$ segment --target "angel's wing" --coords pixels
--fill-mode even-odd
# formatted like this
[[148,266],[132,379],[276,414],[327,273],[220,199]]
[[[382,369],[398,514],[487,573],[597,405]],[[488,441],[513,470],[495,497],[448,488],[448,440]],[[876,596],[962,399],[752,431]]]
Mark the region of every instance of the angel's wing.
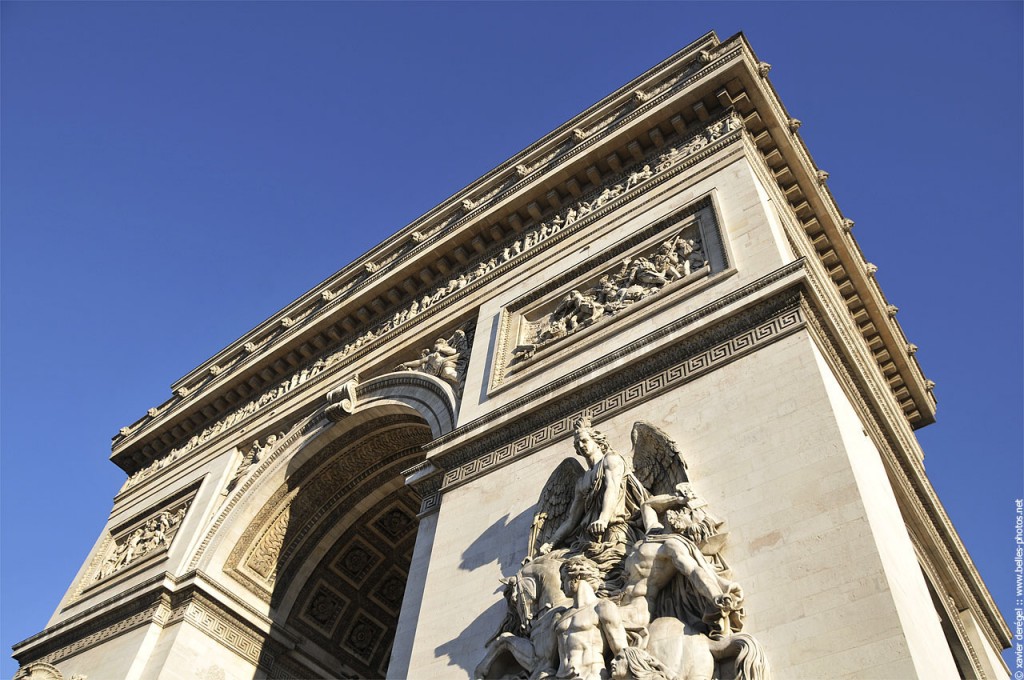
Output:
[[528,555],[534,557],[538,549],[547,542],[563,522],[573,501],[578,480],[585,473],[582,464],[574,457],[567,457],[557,467],[550,476],[543,489],[538,503],[531,534]]
[[460,329],[455,332],[447,342],[453,348],[461,355],[467,352],[469,348],[466,333]]
[[632,455],[635,475],[652,495],[674,494],[676,485],[688,481],[687,465],[675,442],[655,426],[643,421],[639,421],[634,424],[631,435],[633,446]]

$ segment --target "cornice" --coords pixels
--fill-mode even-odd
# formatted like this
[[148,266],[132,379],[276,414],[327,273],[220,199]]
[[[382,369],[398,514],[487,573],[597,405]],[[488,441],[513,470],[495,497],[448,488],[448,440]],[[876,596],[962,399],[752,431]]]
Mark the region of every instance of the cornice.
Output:
[[744,102],[737,98],[737,108],[744,114],[748,129],[794,217],[803,227],[805,235],[829,270],[829,275],[855,317],[862,336],[875,353],[879,365],[892,380],[891,387],[900,400],[905,415],[915,428],[934,422],[935,406],[932,383],[926,380],[914,355],[917,348],[908,341],[895,317],[897,309],[886,300],[874,276],[878,268],[867,262],[852,233],[853,221],[842,215],[827,185],[829,173],[817,167],[797,131],[803,123],[789,115],[767,76],[770,66],[757,61],[752,50],[743,38],[744,48],[751,58],[744,62],[750,70],[748,74],[752,87],[745,88],[749,100]]
[[[678,81],[665,86],[693,63],[704,64],[719,42],[714,33],[710,32],[618,90],[446,200],[439,205],[304,294],[173,384],[174,396],[115,436],[115,441],[164,411],[199,388],[206,390],[222,376],[252,362],[253,355],[264,355],[268,336],[273,336],[274,345],[297,335],[314,317],[319,318],[341,306],[354,295],[382,280],[401,263],[433,251],[444,237],[475,220],[487,209],[538,181],[556,159],[560,162],[589,148],[615,129],[657,106],[668,90],[679,88]],[[656,92],[657,98],[646,94],[645,87]]]
[[[434,289],[430,307],[418,307],[415,301],[394,313],[399,322],[393,323],[386,318],[357,336],[350,336],[344,348],[315,356],[294,367],[294,371],[269,389],[250,396],[248,401],[227,414],[246,409],[246,418],[257,410],[248,408],[255,399],[262,405],[268,394],[272,401],[308,379],[322,382],[344,370],[351,373],[350,365],[388,342],[409,335],[413,326],[421,326],[431,318],[455,318],[449,314],[442,317],[441,312],[452,307],[529,259],[561,242],[646,192],[739,139],[743,127],[734,115],[726,112],[678,136],[674,143],[655,148],[635,162],[604,178],[605,184],[593,188],[581,196],[589,201],[568,202],[547,219],[554,222],[549,232],[546,222],[521,226],[514,253],[506,246],[503,252],[488,249],[461,268],[459,287],[441,286]],[[208,421],[202,433],[197,430],[192,440],[167,453],[173,458],[213,439],[223,439],[223,434],[243,421],[231,417]],[[137,471],[142,469],[137,462],[133,464],[126,454],[136,436],[128,436],[115,443],[114,460],[127,470]],[[604,196],[612,190],[616,190],[606,201]],[[585,203],[588,210],[575,210]],[[655,165],[652,172],[645,163]],[[642,165],[647,174],[638,173]]]
[[114,438],[112,459],[131,474],[261,394],[311,366],[315,358],[327,356],[394,316],[410,316],[397,328],[375,333],[371,342],[359,346],[321,380],[342,378],[355,363],[417,327],[421,333],[442,318],[439,312],[469,315],[469,295],[510,269],[498,265],[475,286],[453,288],[441,303],[411,319],[409,304],[452,283],[501,250],[587,192],[611,184],[630,162],[637,162],[690,135],[730,107],[740,112],[755,147],[818,258],[822,259],[902,407],[904,415],[916,428],[934,420],[934,399],[898,323],[873,277],[824,183],[828,175],[817,169],[795,131],[800,125],[788,115],[767,78],[767,65],[760,63],[741,34],[722,42],[710,33],[613,93],[453,196],[303,296],[174,384],[181,393]]

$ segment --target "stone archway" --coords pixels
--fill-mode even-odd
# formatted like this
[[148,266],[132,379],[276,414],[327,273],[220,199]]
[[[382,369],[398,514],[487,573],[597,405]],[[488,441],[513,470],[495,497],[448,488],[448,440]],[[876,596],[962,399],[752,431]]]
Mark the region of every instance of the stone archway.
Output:
[[340,676],[347,677],[380,678],[386,676],[416,536],[418,500],[410,489],[404,487],[380,501],[360,516],[331,547],[305,581],[285,623],[288,630],[297,632],[323,649],[339,650]]
[[224,502],[190,560],[190,568],[213,575],[222,574],[270,631],[259,625],[262,648],[246,655],[273,677],[379,677],[386,673],[417,533],[420,498],[405,483],[405,472],[423,460],[423,445],[455,428],[457,400],[450,386],[432,375],[398,371],[362,382],[354,377],[327,393],[327,403],[304,419],[280,428],[264,427],[250,446],[258,447],[246,474],[231,480]]
[[[422,446],[432,438],[431,426],[415,411],[382,408],[322,429],[314,438],[291,453],[258,493],[258,509],[247,514],[250,522],[225,559],[223,571],[268,605],[273,625],[261,657],[273,673],[301,677],[381,677],[386,673],[416,535],[419,498],[404,482],[403,471],[422,460]],[[281,646],[281,639],[302,642]]]

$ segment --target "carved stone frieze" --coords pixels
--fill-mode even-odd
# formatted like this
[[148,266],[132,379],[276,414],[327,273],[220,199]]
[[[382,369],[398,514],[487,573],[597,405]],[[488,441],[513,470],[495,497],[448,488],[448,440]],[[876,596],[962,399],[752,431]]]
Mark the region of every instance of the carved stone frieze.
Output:
[[681,450],[669,436],[650,423],[634,422],[632,456],[622,456],[585,415],[574,424],[574,448],[584,465],[568,457],[555,469],[541,493],[521,570],[503,582],[508,613],[489,642],[474,678],[508,677],[518,671],[533,677],[594,678],[704,678],[729,676],[749,680],[768,680],[770,673],[763,649],[751,635],[742,633],[744,593],[720,557],[728,535],[722,522],[695,491]]
[[274,387],[265,391],[258,396],[195,435],[183,444],[131,475],[124,484],[121,491],[126,491],[180,458],[185,454],[240,423],[265,406],[276,401],[319,374],[327,366],[323,359],[318,359]]
[[638,309],[656,295],[685,288],[727,268],[727,256],[721,240],[719,222],[710,198],[705,196],[651,225],[634,229],[627,238],[583,263],[549,280],[502,310],[490,384],[491,390],[500,387],[506,380],[530,366],[537,352],[556,345],[601,321]]
[[720,139],[743,129],[743,121],[736,113],[731,111],[676,144],[654,152],[642,161],[611,177],[605,185],[581,196],[579,200],[564,207],[552,217],[525,230],[500,251],[492,255],[488,253],[427,294],[394,312],[392,316],[353,337],[340,348],[328,352],[305,365],[291,376],[205,428],[182,444],[135,473],[126,481],[122,492],[175,461],[186,453],[245,421],[268,405],[278,400],[327,369],[331,369],[393,331],[408,324],[426,311],[483,279],[499,268],[525,258],[527,253],[552,240],[571,226],[576,226],[589,216],[596,217],[599,212],[644,184],[657,181],[659,177]]
[[191,502],[191,498],[171,505],[146,519],[121,532],[107,549],[107,554],[92,580],[97,581],[105,579],[147,556],[167,549],[177,532]]
[[605,274],[596,282],[582,289],[572,289],[561,298],[553,310],[532,322],[528,321],[521,325],[519,344],[513,352],[512,364],[521,364],[533,358],[538,349],[555,343],[594,324],[617,315],[634,304],[656,295],[667,289],[671,283],[687,281],[694,274],[706,272],[707,261],[699,233],[694,224],[686,233],[681,232],[661,243],[651,252],[625,258],[615,270]]

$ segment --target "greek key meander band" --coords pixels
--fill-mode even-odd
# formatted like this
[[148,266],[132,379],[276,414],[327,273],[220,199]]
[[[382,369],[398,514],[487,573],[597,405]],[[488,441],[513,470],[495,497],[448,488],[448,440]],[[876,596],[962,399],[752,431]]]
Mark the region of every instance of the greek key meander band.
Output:
[[784,311],[770,319],[629,386],[605,397],[601,400],[500,447],[446,472],[439,492],[428,495],[423,500],[420,513],[426,513],[437,508],[440,502],[440,494],[509,462],[571,432],[573,423],[584,413],[599,420],[646,400],[666,390],[690,381],[758,348],[771,343],[804,326],[805,322],[802,310],[798,307]]
[[109,639],[144,625],[154,624],[162,628],[186,620],[223,646],[259,667],[268,669],[273,665],[274,655],[259,636],[230,620],[230,614],[206,599],[200,597],[171,608],[164,603],[154,604],[109,626],[105,627],[41,657],[39,661],[47,663],[56,663],[94,647]]

